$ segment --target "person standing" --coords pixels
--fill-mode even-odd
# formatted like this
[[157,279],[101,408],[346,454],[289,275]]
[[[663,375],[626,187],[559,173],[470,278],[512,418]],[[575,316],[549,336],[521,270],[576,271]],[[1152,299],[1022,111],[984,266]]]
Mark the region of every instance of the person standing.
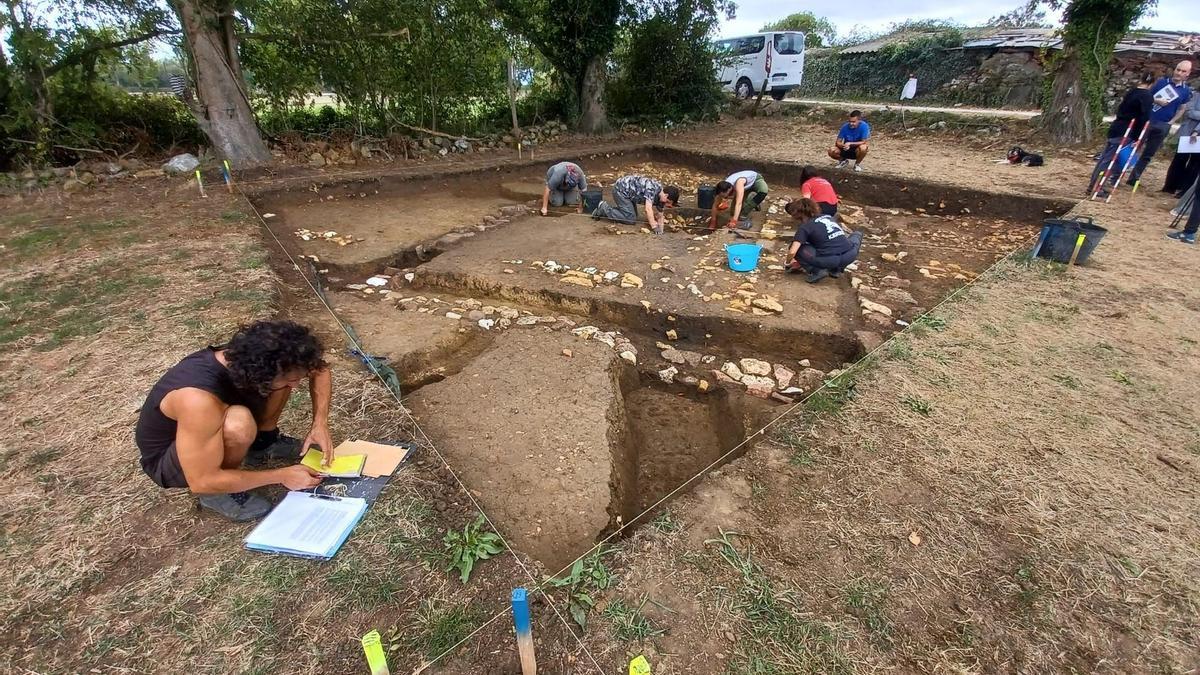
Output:
[[665,220],[661,213],[662,208],[678,206],[680,191],[678,187],[669,185],[664,187],[660,182],[648,177],[636,174],[623,176],[615,181],[612,192],[614,203],[601,202],[592,214],[593,219],[603,218],[627,224],[635,223],[637,217],[636,204],[643,204],[648,224],[658,234],[662,234]]
[[744,170],[732,174],[715,186],[714,205],[710,215],[709,228],[716,230],[719,206],[722,201],[732,197],[734,201],[730,216],[729,228],[736,226],[742,229],[749,229],[751,225],[750,214],[759,207],[768,194],[768,187],[763,176],[752,170]]
[[577,213],[581,213],[583,207],[581,192],[587,189],[587,181],[585,173],[577,164],[564,161],[551,166],[547,172],[545,185],[540,213],[544,216],[548,214],[548,206],[560,207],[566,205],[577,207]]
[[1170,78],[1164,77],[1153,84],[1150,89],[1154,102],[1150,115],[1149,124],[1143,149],[1128,179],[1128,185],[1134,185],[1139,181],[1142,174],[1169,134],[1174,120],[1193,95],[1187,84],[1193,66],[1190,60],[1180,61],[1175,68]]
[[833,186],[826,178],[820,175],[814,167],[807,165],[801,171],[800,178],[801,198],[810,198],[817,203],[823,215],[835,216],[837,212],[839,199]]
[[[1200,173],[1200,152],[1177,152],[1169,166],[1162,191],[1178,197],[1195,183],[1197,177]],[[1179,139],[1187,139],[1185,143],[1194,144],[1194,149],[1200,150],[1200,96],[1193,96],[1190,102],[1185,108],[1181,121],[1178,135]]]
[[1095,193],[1101,172],[1108,170],[1110,175],[1105,176],[1104,184],[1115,185],[1122,168],[1114,159],[1123,144],[1131,147],[1138,138],[1151,113],[1153,98],[1150,89],[1155,79],[1153,73],[1147,71],[1142,74],[1137,85],[1125,94],[1115,113],[1115,118],[1108,128],[1107,140],[1093,171],[1087,192],[1088,196]]
[[[1190,204],[1177,206],[1173,213],[1185,208],[1190,208],[1190,213],[1188,213],[1185,227],[1182,231],[1169,233],[1167,237],[1193,246],[1196,242],[1197,231],[1200,230],[1200,208],[1193,203],[1188,203]],[[1197,178],[1189,190],[1194,195],[1200,191],[1200,178]]]
[[787,203],[785,209],[794,219],[803,221],[797,228],[793,241],[789,248],[785,262],[788,272],[808,272],[807,282],[815,283],[828,276],[836,278],[858,257],[863,237],[862,232],[848,233],[846,229],[831,216],[821,214],[817,203],[811,199],[803,198]]
[[845,168],[853,159],[855,171],[862,171],[861,165],[867,154],[870,135],[870,126],[866,121],[861,119],[861,111],[855,110],[850,113],[847,123],[843,124],[838,133],[834,146],[828,150],[828,155],[833,159],[838,160],[837,168]]

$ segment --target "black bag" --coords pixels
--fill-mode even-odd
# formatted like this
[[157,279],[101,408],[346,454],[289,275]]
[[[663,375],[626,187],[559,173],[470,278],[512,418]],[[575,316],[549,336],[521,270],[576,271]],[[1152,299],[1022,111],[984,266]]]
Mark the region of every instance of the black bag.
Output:
[[1024,151],[1020,146],[1015,146],[1008,152],[1008,161],[1012,164],[1024,164],[1031,167],[1044,166],[1044,157],[1039,154]]

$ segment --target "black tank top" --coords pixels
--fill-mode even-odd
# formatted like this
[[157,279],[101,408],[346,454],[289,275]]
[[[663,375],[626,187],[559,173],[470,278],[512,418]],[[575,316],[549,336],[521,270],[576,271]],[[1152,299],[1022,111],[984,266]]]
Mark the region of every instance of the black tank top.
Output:
[[260,420],[265,406],[265,398],[255,392],[245,392],[236,386],[227,368],[217,360],[214,352],[221,348],[211,346],[187,356],[166,372],[149,393],[141,409],[135,432],[135,441],[140,451],[143,468],[154,465],[176,440],[177,421],[166,416],[159,407],[164,397],[172,391],[183,388],[194,388],[209,392],[227,405],[243,405],[250,409],[256,420]]

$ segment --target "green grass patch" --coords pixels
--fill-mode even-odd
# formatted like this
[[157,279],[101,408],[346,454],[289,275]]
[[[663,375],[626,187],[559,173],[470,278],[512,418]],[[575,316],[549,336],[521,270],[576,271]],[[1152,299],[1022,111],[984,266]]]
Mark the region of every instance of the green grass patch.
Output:
[[603,612],[603,616],[610,620],[614,636],[621,641],[630,642],[642,642],[652,637],[664,634],[665,630],[656,627],[642,612],[647,600],[643,598],[636,607],[627,604],[624,600],[618,598],[610,602]]
[[387,634],[388,651],[395,651],[402,648],[422,654],[427,659],[433,659],[443,655],[454,648],[471,634],[480,623],[480,615],[468,606],[441,607],[427,600],[417,612],[416,627],[395,627]]
[[143,261],[131,260],[126,263],[129,268],[98,263],[67,277],[39,274],[0,286],[0,333],[0,347],[31,336],[39,338],[38,347],[44,349],[54,348],[76,337],[95,334],[121,317],[113,311],[114,306],[134,295],[146,293],[162,286],[163,278],[132,271]]
[[823,623],[799,616],[799,604],[792,591],[778,587],[753,558],[749,550],[743,553],[735,545],[733,538],[739,535],[722,531],[719,538],[705,541],[707,546],[716,546],[718,555],[739,577],[737,588],[733,591],[732,608],[744,621],[728,672],[752,674],[830,673],[834,674],[849,673],[853,670],[842,646],[844,639],[840,626]]
[[1120,384],[1128,386],[1134,386],[1134,382],[1128,374],[1120,370],[1114,370],[1109,373],[1109,377]]
[[17,217],[0,221],[0,231],[22,230],[0,241],[6,247],[1,255],[19,261],[24,261],[51,253],[65,253],[85,247],[98,248],[110,243],[133,242],[137,241],[136,233],[129,232],[137,223],[124,220],[111,220],[91,222],[83,221],[69,221],[61,223],[44,225],[33,225],[28,218]]
[[853,582],[844,589],[844,599],[847,610],[859,619],[875,641],[890,646],[894,629],[885,607],[888,594],[888,589],[883,583],[864,579],[860,579]]
[[683,528],[683,523],[674,517],[673,512],[669,509],[665,509],[655,517],[649,525],[658,532],[667,533],[677,532]]
[[1079,380],[1071,375],[1063,374],[1053,374],[1050,378],[1069,389],[1078,390],[1081,388],[1081,384]]
[[887,348],[887,354],[890,358],[898,360],[910,360],[913,355],[912,347],[908,340],[901,337],[894,337],[889,342]]
[[904,405],[914,412],[927,417],[932,411],[932,404],[918,397],[912,396],[905,396],[900,400]]

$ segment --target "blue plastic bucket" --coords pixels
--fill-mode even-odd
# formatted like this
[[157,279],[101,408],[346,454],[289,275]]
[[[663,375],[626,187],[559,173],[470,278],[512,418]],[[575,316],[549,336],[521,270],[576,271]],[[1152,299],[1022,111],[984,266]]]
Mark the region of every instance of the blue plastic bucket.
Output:
[[1118,151],[1116,159],[1113,165],[1113,170],[1114,174],[1118,174],[1126,167],[1132,167],[1138,161],[1138,155],[1133,154],[1133,144],[1127,144]]
[[746,272],[753,271],[757,265],[762,246],[758,244],[743,243],[726,245],[726,249],[729,267],[733,270],[739,272]]

